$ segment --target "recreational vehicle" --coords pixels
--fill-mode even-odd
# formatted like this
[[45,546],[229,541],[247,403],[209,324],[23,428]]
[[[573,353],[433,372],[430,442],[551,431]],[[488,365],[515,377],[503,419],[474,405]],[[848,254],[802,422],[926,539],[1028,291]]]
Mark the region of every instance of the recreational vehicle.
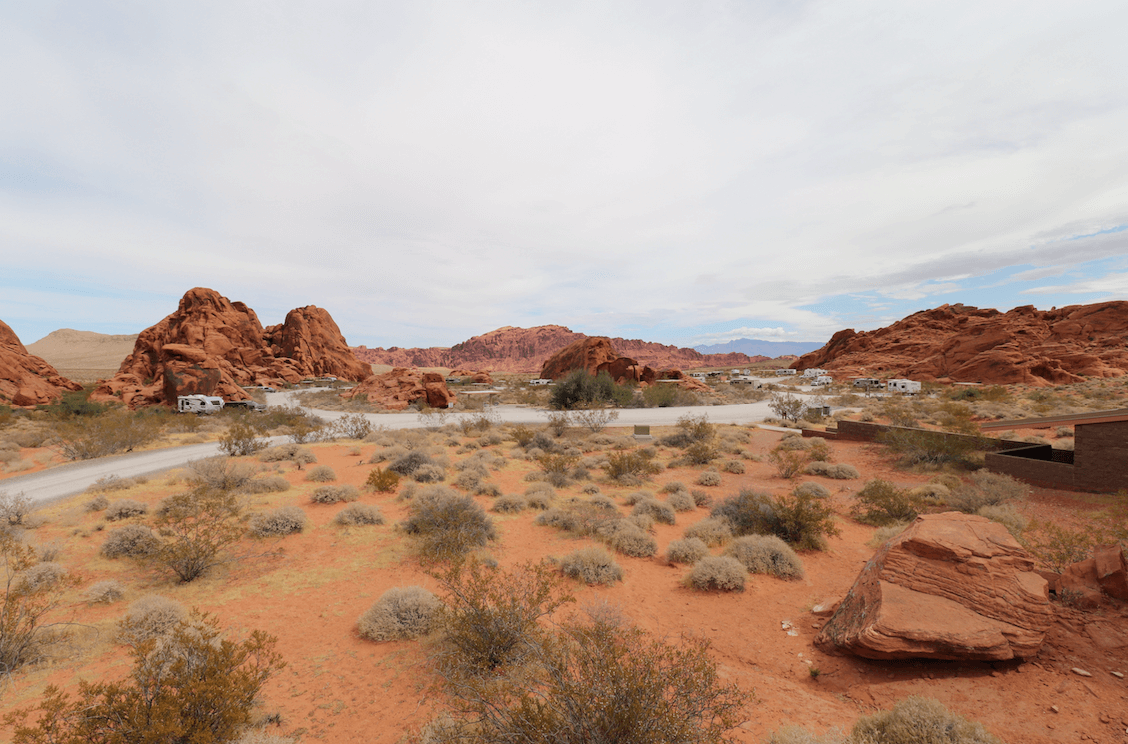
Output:
[[219,396],[209,396],[197,394],[195,395],[178,396],[177,401],[177,411],[183,413],[209,414],[219,412],[224,406],[224,401]]
[[817,377],[822,376],[827,374],[827,370],[823,369],[815,368],[803,369],[802,376],[806,378]]
[[820,375],[815,377],[815,379],[810,383],[814,387],[829,386],[833,381],[832,377],[825,375]]
[[887,381],[886,389],[890,392],[899,392],[909,394],[915,394],[920,392],[922,384],[918,381],[914,381],[906,379],[892,379]]

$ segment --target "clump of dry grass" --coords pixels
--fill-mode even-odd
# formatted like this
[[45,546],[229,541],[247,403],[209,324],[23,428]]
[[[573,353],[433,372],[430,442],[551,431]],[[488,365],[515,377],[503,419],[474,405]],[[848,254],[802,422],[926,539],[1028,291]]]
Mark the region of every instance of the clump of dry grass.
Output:
[[307,518],[304,512],[300,507],[292,506],[284,506],[270,511],[256,514],[251,519],[249,525],[249,532],[258,537],[282,536],[302,532],[307,524]]
[[612,555],[603,548],[598,546],[591,546],[574,551],[562,559],[560,563],[562,572],[567,576],[581,580],[590,585],[602,584],[609,585],[621,580],[623,573],[622,569],[615,561]]
[[728,556],[708,556],[696,562],[686,578],[686,585],[698,590],[743,591],[745,587],[747,571],[743,565],[736,559]]
[[386,522],[378,507],[366,504],[354,503],[341,510],[334,518],[334,523],[343,526],[360,526],[381,525]]
[[442,604],[434,594],[420,586],[389,588],[358,620],[358,631],[362,637],[375,641],[384,641],[413,639],[429,633],[433,628]]

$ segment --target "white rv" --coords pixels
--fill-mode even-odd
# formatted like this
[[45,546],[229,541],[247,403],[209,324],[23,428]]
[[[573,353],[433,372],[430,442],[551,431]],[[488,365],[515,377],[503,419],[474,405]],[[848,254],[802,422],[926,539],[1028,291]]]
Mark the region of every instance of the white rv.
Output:
[[889,379],[886,386],[888,392],[899,392],[909,394],[915,394],[920,392],[922,384],[918,381],[914,381],[906,379]]
[[817,377],[822,376],[827,374],[827,370],[823,369],[815,368],[803,369],[802,376],[806,378]]
[[788,368],[784,368],[782,369],[777,369],[774,373],[778,376],[792,376],[797,374],[797,370]]
[[820,375],[815,377],[815,379],[810,383],[814,387],[818,387],[831,385],[833,381],[832,377],[825,375]]
[[185,413],[208,414],[219,412],[224,406],[224,401],[219,396],[208,396],[198,394],[194,395],[178,396],[177,401],[177,408],[178,412]]

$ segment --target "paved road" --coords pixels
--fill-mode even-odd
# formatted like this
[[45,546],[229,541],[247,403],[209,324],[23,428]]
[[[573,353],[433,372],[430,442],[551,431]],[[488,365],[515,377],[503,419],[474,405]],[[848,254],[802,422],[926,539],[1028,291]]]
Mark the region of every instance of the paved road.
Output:
[[[0,480],[0,492],[23,493],[40,505],[82,492],[99,479],[111,475],[131,477],[156,473],[183,466],[190,461],[217,455],[219,451],[217,443],[205,443],[141,452],[67,464],[36,473]],[[771,415],[767,400],[756,403],[733,405],[621,410],[613,426],[652,425],[656,426],[673,425],[682,415],[704,415],[713,423],[744,424],[758,422]],[[503,423],[544,424],[547,420],[547,411],[512,405],[500,405],[492,408]],[[424,428],[432,423],[421,419],[417,413],[364,414],[374,424],[390,429]],[[267,405],[290,405],[295,402],[289,392],[267,394]],[[348,414],[334,411],[314,410],[315,414],[332,421]],[[475,413],[452,413],[447,416],[446,423],[457,423]]]

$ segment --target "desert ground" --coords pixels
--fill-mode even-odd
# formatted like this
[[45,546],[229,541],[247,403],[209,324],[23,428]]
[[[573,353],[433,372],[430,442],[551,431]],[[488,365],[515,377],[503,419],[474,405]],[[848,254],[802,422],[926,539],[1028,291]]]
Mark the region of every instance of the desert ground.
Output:
[[[81,579],[52,619],[71,623],[72,640],[49,662],[18,670],[6,680],[0,707],[4,713],[36,702],[50,683],[72,691],[80,681],[121,677],[130,668],[126,648],[116,641],[118,624],[133,600],[155,593],[213,614],[233,638],[259,628],[275,636],[287,667],[267,683],[257,716],[268,733],[303,741],[406,742],[447,705],[430,660],[435,639],[374,643],[359,636],[356,619],[388,588],[418,585],[442,595],[442,589],[419,558],[416,541],[395,526],[406,517],[412,501],[399,499],[407,485],[390,494],[363,488],[369,473],[410,446],[423,448],[446,467],[448,486],[457,480],[459,465],[475,457],[488,464],[487,489],[473,499],[489,511],[496,494],[523,494],[537,483],[539,466],[513,439],[511,426],[498,424],[479,431],[376,431],[364,440],[307,444],[317,463],[263,462],[253,456],[238,459],[250,468],[284,479],[288,490],[241,497],[248,514],[290,505],[300,507],[310,520],[303,532],[278,538],[243,538],[228,563],[187,584],[125,558],[110,559],[99,553],[110,531],[124,523],[145,523],[146,515],[109,523],[103,510],[88,510],[93,492],[55,503],[35,513],[27,539]],[[874,529],[849,518],[852,497],[868,479],[881,477],[906,488],[928,482],[936,472],[900,468],[883,445],[829,442],[833,460],[857,467],[858,479],[782,478],[766,458],[785,433],[746,425],[717,424],[722,460],[743,466],[719,467],[719,486],[698,486],[703,466],[667,466],[641,486],[620,486],[606,479],[601,462],[609,453],[653,446],[656,461],[666,466],[681,453],[672,447],[634,441],[628,428],[609,428],[599,434],[573,427],[558,442],[581,453],[591,477],[554,490],[553,505],[587,497],[592,483],[627,515],[629,495],[642,489],[657,494],[674,481],[704,492],[715,503],[745,487],[780,495],[809,480],[827,487],[840,534],[829,538],[827,550],[801,553],[805,576],[795,582],[754,573],[743,592],[701,592],[682,585],[689,568],[665,560],[666,546],[710,513],[707,506],[677,513],[676,524],[651,527],[659,548],[654,558],[615,557],[625,576],[612,586],[569,585],[577,600],[566,614],[607,604],[640,628],[674,641],[682,634],[708,639],[723,680],[737,683],[751,698],[733,735],[736,741],[758,742],[785,724],[800,724],[817,733],[848,728],[859,715],[890,707],[909,694],[933,697],[1009,742],[1124,742],[1128,725],[1128,682],[1112,673],[1128,674],[1128,607],[1110,602],[1093,611],[1055,605],[1056,619],[1038,656],[1023,662],[881,662],[823,654],[811,642],[825,620],[811,610],[841,598],[874,552]],[[509,514],[490,513],[499,534],[483,551],[505,568],[565,555],[595,541],[536,524],[536,509]],[[1033,488],[1015,506],[1025,517],[1081,526],[1109,502],[1105,497]],[[379,507],[384,525],[341,527],[333,519],[347,504],[312,504],[311,468],[331,468],[334,485],[355,485],[361,502]],[[180,469],[101,493],[110,501],[133,499],[155,508],[162,499],[186,489],[192,470]],[[87,601],[89,587],[109,579],[122,583],[124,598],[106,604]],[[659,438],[674,429],[654,429]]]

